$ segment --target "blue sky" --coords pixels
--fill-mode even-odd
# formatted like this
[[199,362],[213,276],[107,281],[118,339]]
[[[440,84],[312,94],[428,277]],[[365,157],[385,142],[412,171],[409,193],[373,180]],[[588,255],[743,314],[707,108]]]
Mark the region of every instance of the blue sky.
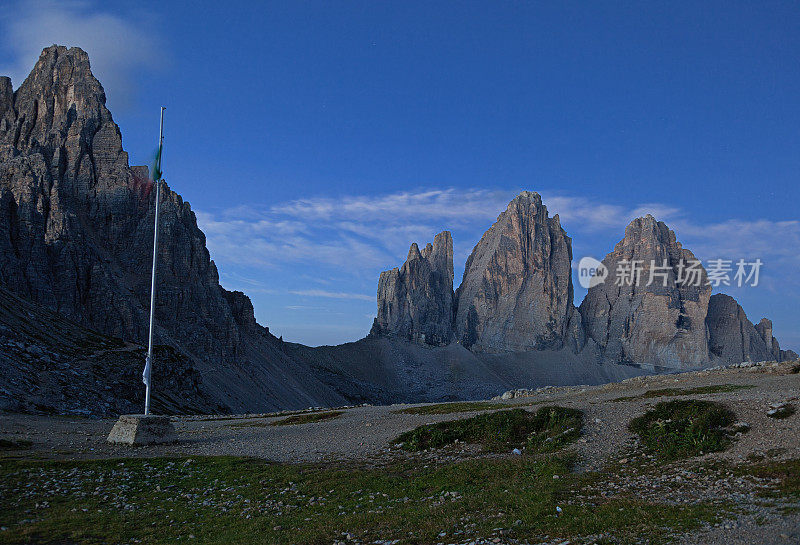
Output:
[[[374,312],[378,272],[401,264],[411,242],[425,243],[443,228],[454,231],[457,285],[468,252],[506,204],[522,188],[539,192],[573,239],[575,257],[605,255],[622,236],[626,222],[647,211],[671,225],[681,241],[703,259],[763,259],[761,286],[730,290],[753,321],[769,316],[783,345],[800,350],[800,215],[796,206],[800,200],[800,9],[796,2],[619,2],[615,3],[431,2],[193,2],[146,2],[22,2],[0,19],[0,70],[18,85],[46,44],[79,45],[88,51],[134,164],[149,163],[156,139],[159,105],[167,106],[164,170],[168,183],[193,205],[226,288],[243,290],[253,298],[258,320],[288,340],[319,344],[356,340],[368,331]],[[576,289],[576,305],[585,293]]]

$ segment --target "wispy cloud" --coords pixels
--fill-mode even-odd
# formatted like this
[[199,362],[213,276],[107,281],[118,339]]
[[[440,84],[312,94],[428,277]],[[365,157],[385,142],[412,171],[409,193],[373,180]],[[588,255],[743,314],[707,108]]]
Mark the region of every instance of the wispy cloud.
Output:
[[375,196],[346,196],[339,198],[325,198],[301,199],[271,207],[273,212],[292,217],[320,220],[348,220],[355,218],[361,221],[380,221],[390,217],[396,220],[412,218],[416,221],[433,219],[459,222],[472,219],[490,219],[496,216],[498,208],[504,208],[513,193],[506,191],[495,191],[476,189],[466,190],[448,189],[426,190],[414,192],[400,192]]
[[[442,189],[411,191],[371,196],[361,195],[336,198],[322,197],[297,200],[266,207],[249,206],[215,212],[198,211],[198,220],[207,235],[212,254],[222,262],[268,268],[297,262],[330,266],[344,273],[371,268],[388,268],[398,265],[411,242],[426,243],[441,229],[454,230],[456,260],[468,254],[479,238],[516,193],[511,191],[472,189]],[[624,228],[631,219],[650,213],[670,226],[685,245],[702,258],[764,258],[786,263],[800,260],[795,249],[800,246],[800,222],[795,220],[781,221],[762,219],[748,221],[733,219],[712,224],[690,216],[679,208],[659,203],[646,203],[630,206],[544,191],[543,199],[551,215],[558,213],[567,232],[574,237],[591,239],[600,234],[616,242],[624,233]],[[602,256],[612,247],[594,248],[593,255]]]
[[[223,274],[223,279],[250,293],[268,293],[280,298],[290,296],[313,298],[314,302],[282,303],[287,310],[310,312],[310,304],[319,312],[334,301],[375,302],[374,289],[380,271],[402,264],[411,242],[426,243],[444,228],[454,232],[456,276],[478,239],[515,195],[514,191],[443,189],[398,192],[392,194],[310,198],[266,206],[244,206],[226,210],[197,212],[198,222],[207,235],[209,249]],[[649,213],[670,225],[683,245],[703,260],[716,259],[762,258],[764,264],[760,295],[800,291],[800,278],[793,273],[800,268],[800,220],[734,219],[711,223],[678,208],[660,203],[642,203],[634,206],[553,192],[541,191],[550,215],[557,214],[576,247],[576,261],[585,254],[602,258],[623,235],[629,220]],[[232,267],[242,270],[241,278],[224,273]],[[265,285],[265,279],[279,279],[283,286]],[[763,297],[748,292],[744,298]]]
[[361,300],[373,302],[374,297],[370,295],[342,292],[337,292],[315,289],[309,289],[305,290],[290,290],[289,293],[300,296],[340,299]]
[[145,14],[129,14],[124,18],[107,12],[89,2],[77,1],[64,1],[35,0],[16,2],[15,6],[6,6],[0,19],[3,31],[0,35],[0,43],[14,58],[10,66],[0,67],[0,74],[10,75],[15,88],[19,86],[34,65],[43,48],[54,44],[80,47],[89,53],[93,72],[103,84],[115,107],[126,107],[130,105],[135,91],[136,72],[142,68],[151,69],[158,66],[164,57],[158,33],[152,30],[154,24]]
[[562,224],[568,232],[594,232],[610,230],[621,230],[634,218],[650,214],[662,221],[668,221],[682,214],[679,209],[658,203],[645,203],[632,207],[628,207],[613,203],[606,203],[584,197],[567,195],[551,194],[544,192],[542,196],[543,201],[551,215],[559,214]]
[[[221,262],[270,268],[289,263],[301,263],[338,267],[346,270],[394,266],[396,259],[404,255],[412,241],[427,242],[442,229],[459,229],[472,230],[477,225],[489,226],[513,195],[510,191],[465,190],[445,189],[366,196],[322,197],[297,200],[265,207],[245,206],[219,211],[197,211],[198,221],[206,234],[213,256]],[[461,239],[457,250],[468,253],[465,239]]]

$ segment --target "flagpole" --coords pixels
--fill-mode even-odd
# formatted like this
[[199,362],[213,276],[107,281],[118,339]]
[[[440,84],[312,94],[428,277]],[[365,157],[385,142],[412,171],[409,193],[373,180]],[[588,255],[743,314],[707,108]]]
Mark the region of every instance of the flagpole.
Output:
[[153,255],[151,279],[150,302],[149,330],[148,339],[148,349],[143,380],[146,386],[144,415],[150,415],[151,387],[151,375],[153,352],[153,340],[156,282],[156,272],[158,249],[159,213],[159,209],[161,178],[161,158],[163,142],[163,131],[164,113],[165,107],[161,107],[160,114],[159,148],[157,162],[157,172],[154,172],[154,185],[156,194],[155,199],[154,237],[153,242]]

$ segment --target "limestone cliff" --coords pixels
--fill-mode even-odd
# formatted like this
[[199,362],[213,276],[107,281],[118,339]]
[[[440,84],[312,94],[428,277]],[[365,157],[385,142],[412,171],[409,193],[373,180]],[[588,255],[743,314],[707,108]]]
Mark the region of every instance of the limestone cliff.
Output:
[[381,273],[378,286],[378,314],[373,327],[373,334],[382,334],[419,343],[437,346],[449,344],[452,340],[453,300],[453,244],[451,234],[446,231],[435,236],[433,244],[428,243],[421,253],[416,243],[412,244],[406,261],[400,269],[396,268]]
[[539,194],[525,191],[512,200],[493,226],[483,235],[468,258],[462,282],[456,294],[455,334],[460,343],[470,349],[481,351],[517,351],[571,348],[580,349],[584,343],[578,315],[573,305],[573,288],[571,276],[571,240],[561,227],[558,215],[550,218]]
[[634,220],[627,226],[624,237],[602,261],[610,273],[605,282],[591,288],[580,306],[585,331],[602,349],[604,362],[643,363],[675,368],[701,366],[709,363],[708,336],[705,322],[711,290],[705,271],[693,254],[677,241],[674,233],[663,223],[649,215]]
[[[88,55],[79,48],[46,47],[29,76],[14,93],[9,78],[0,79],[0,283],[19,296],[49,308],[85,326],[131,341],[142,342],[146,337],[153,226],[154,185],[147,178],[147,168],[130,168],[119,129],[105,105],[105,91],[91,72]],[[232,408],[265,409],[341,403],[345,400],[314,378],[307,367],[291,360],[279,348],[277,340],[255,322],[252,306],[244,294],[230,293],[220,287],[218,273],[188,202],[163,185],[156,320],[158,342],[173,345],[200,367],[216,400]]]

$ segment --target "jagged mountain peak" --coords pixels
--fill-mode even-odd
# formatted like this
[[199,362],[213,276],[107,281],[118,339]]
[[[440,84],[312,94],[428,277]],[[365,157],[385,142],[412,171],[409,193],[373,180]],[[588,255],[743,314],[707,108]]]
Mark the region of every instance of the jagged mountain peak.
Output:
[[525,202],[532,202],[541,203],[542,201],[541,195],[538,192],[526,190],[523,190],[515,197],[509,202],[509,206],[513,206]]
[[453,295],[453,251],[452,236],[448,230],[435,235],[433,244],[428,243],[420,253],[417,243],[412,243],[407,260],[401,267],[382,272],[378,284],[378,312],[371,334],[390,336],[422,344],[435,345],[448,344],[452,339]]
[[[140,341],[146,338],[154,219],[154,191],[145,168],[130,168],[119,130],[105,104],[105,91],[91,72],[88,56],[81,48],[46,47],[26,81],[10,96],[7,83],[0,84],[0,219],[0,282],[17,295],[54,310],[81,324],[127,340]],[[343,403],[344,399],[312,375],[306,365],[292,360],[280,348],[277,340],[255,322],[251,301],[242,293],[224,291],[193,212],[178,194],[162,184],[162,212],[160,218],[159,271],[155,310],[157,343],[170,344],[195,361],[200,371],[213,378],[207,385],[213,397],[230,408],[267,409]]]
[[625,229],[625,234],[623,238],[618,244],[624,246],[634,245],[642,242],[655,243],[673,246],[681,249],[681,245],[677,240],[675,233],[664,222],[657,220],[651,213],[644,216],[632,219]]
[[711,290],[705,271],[700,264],[696,277],[691,281],[683,276],[686,266],[698,260],[676,240],[675,234],[667,225],[649,214],[631,221],[626,228],[624,237],[602,261],[609,274],[605,282],[590,288],[579,308],[587,334],[600,346],[606,361],[620,363],[648,363],[666,367],[699,366],[709,363],[708,338],[705,322]]
[[455,322],[456,336],[463,345],[481,351],[519,351],[537,349],[558,349],[582,344],[578,320],[574,320],[573,291],[571,276],[571,240],[561,226],[558,217],[550,218],[539,193],[524,191],[512,200],[496,221],[484,234],[469,256],[461,285],[458,289]]
[[410,246],[407,258],[408,262],[409,261],[422,258],[422,255],[416,242],[413,242]]

